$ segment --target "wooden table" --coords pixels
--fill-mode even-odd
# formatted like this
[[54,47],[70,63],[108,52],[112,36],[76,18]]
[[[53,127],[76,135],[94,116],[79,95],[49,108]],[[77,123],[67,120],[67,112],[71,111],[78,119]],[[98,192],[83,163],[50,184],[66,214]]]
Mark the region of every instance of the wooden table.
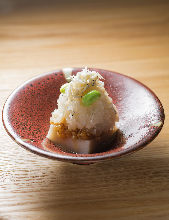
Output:
[[149,146],[134,154],[88,166],[82,166],[50,160],[33,154],[25,150],[12,141],[5,131],[1,121],[0,146],[0,220],[20,220],[31,219],[35,220],[58,219],[88,220],[116,219],[120,220],[129,219],[169,219],[169,103],[169,1],[162,1],[98,1],[69,1],[64,3],[51,1],[27,1],[27,5],[23,5],[23,0],[0,2],[0,106],[1,110],[6,99],[13,89],[28,79],[43,72],[59,68],[88,66],[108,69],[123,73],[139,80],[148,86],[158,95],[164,106],[166,117],[164,128],[160,134]]

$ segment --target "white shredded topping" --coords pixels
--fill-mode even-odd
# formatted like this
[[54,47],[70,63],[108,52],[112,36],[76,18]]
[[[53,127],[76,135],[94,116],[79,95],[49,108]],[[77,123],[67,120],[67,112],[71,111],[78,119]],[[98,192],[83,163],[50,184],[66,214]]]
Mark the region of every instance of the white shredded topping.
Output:
[[[64,94],[60,94],[58,101],[58,109],[55,109],[52,114],[51,121],[55,123],[66,123],[68,125],[68,129],[73,130],[77,128],[80,129],[86,128],[91,130],[91,132],[95,133],[99,133],[103,132],[107,130],[113,129],[115,123],[118,119],[116,107],[113,105],[112,100],[108,95],[104,87],[103,77],[99,73],[95,71],[91,71],[85,67],[82,71],[77,73],[76,76],[70,76],[71,81],[66,88]],[[101,95],[98,100],[91,105],[87,107],[83,105],[82,100],[83,95],[91,90],[95,90],[100,91]]]
[[63,68],[62,71],[63,72],[65,77],[68,83],[69,82],[71,81],[71,77],[73,69],[71,68]]

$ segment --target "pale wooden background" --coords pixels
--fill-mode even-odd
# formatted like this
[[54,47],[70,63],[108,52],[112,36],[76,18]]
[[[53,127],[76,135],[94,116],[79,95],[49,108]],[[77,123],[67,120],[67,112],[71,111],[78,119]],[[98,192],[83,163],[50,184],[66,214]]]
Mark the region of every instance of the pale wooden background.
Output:
[[95,219],[117,219],[121,220],[128,219],[169,219],[169,104],[169,1],[163,1],[99,1],[68,1],[63,3],[54,1],[13,1],[0,1],[0,106],[1,110],[6,99],[13,89],[28,79],[42,72],[65,67],[74,67],[89,66],[114,70],[136,78],[154,90],[164,105],[166,117],[165,125],[159,136],[146,148],[134,154],[118,159],[87,166],[81,166],[49,160],[33,154],[21,148],[8,137],[1,123],[0,144],[0,220],[20,220],[31,219],[35,220],[66,219],[80,220]]

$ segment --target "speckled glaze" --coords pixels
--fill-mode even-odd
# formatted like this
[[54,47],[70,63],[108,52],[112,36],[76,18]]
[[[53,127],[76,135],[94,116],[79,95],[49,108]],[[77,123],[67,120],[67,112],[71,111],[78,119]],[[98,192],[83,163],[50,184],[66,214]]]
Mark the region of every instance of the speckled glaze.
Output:
[[[59,147],[51,143],[46,137],[50,125],[49,122],[51,113],[57,106],[57,102],[60,92],[60,86],[66,82],[62,70],[58,70],[54,72],[41,75],[25,83],[15,90],[14,90],[5,103],[3,111],[3,120],[4,126],[9,135],[19,144],[29,150],[42,156],[54,159],[81,164],[88,164],[105,159],[109,159],[129,153],[139,149],[151,142],[159,133],[164,123],[164,111],[161,103],[155,94],[151,90],[141,83],[129,77],[115,72],[99,69],[89,69],[98,71],[104,78],[105,87],[117,108],[119,113],[118,131],[111,148],[107,151],[94,154],[75,154],[62,151]],[[82,68],[73,68],[73,74],[75,75]]]

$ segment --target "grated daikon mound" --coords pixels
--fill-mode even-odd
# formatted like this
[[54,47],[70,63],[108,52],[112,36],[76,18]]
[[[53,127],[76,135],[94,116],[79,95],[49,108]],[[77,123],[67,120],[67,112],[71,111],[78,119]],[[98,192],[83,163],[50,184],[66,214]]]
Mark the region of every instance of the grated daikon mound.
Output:
[[[103,78],[100,74],[95,71],[91,71],[85,68],[80,72],[78,72],[76,76],[71,76],[71,81],[66,88],[65,93],[61,93],[58,100],[57,99],[58,105],[58,109],[55,109],[50,120],[52,124],[65,124],[68,128],[70,130],[82,129],[86,129],[90,131],[94,135],[100,135],[104,133],[114,129],[115,123],[118,119],[118,116],[116,108],[113,103],[111,99],[105,89],[104,86]],[[88,106],[84,106],[82,102],[82,96],[89,92],[89,91],[94,90],[100,91],[101,95],[92,105]]]

